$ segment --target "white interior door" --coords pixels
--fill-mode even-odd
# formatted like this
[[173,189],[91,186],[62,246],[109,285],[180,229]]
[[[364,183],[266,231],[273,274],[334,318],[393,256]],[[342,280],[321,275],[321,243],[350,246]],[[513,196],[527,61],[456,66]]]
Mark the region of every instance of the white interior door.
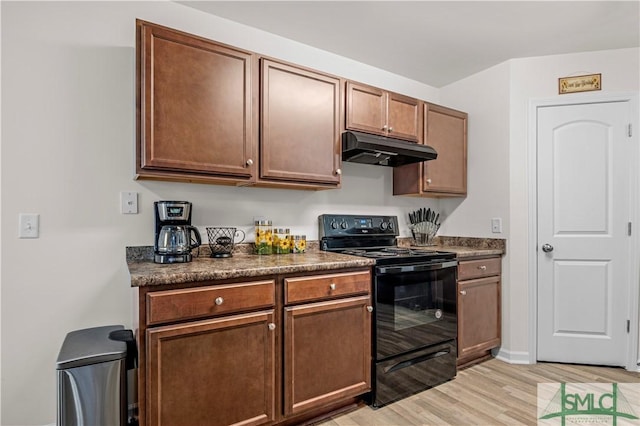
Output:
[[538,229],[537,360],[544,361],[624,366],[626,362],[628,335],[628,301],[630,286],[630,275],[628,226],[630,219],[629,193],[630,183],[631,140],[629,136],[630,108],[624,101],[539,107],[537,119],[537,183]]

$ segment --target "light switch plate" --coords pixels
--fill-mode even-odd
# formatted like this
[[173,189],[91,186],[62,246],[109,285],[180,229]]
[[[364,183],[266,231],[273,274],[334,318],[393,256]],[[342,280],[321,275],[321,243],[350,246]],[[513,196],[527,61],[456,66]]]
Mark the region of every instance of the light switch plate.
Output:
[[491,221],[491,229],[493,233],[502,233],[502,219],[500,218],[492,218]]
[[39,238],[39,214],[31,214],[19,213],[19,238]]
[[138,192],[120,192],[121,208],[121,214],[138,214]]

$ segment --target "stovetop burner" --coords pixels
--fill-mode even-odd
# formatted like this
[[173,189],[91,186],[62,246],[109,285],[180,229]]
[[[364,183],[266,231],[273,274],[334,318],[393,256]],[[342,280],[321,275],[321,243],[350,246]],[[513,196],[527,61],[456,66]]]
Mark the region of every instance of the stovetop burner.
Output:
[[352,255],[376,259],[376,265],[431,263],[455,258],[456,254],[421,248],[401,247],[397,245],[398,227],[398,220],[396,216],[341,215],[320,215],[319,220],[319,232],[322,250],[337,252]]
[[346,249],[339,252],[346,254],[376,259],[378,264],[430,262],[454,258],[455,254],[436,250],[416,249],[405,247],[400,247],[395,246],[391,247],[380,247],[368,249],[361,248],[355,249]]

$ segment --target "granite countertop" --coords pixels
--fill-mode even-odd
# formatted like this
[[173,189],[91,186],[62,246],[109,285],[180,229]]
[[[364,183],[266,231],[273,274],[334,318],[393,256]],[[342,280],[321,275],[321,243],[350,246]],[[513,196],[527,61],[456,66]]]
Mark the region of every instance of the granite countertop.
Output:
[[[253,244],[239,244],[231,258],[211,258],[209,248],[204,244],[194,257],[192,262],[179,264],[157,264],[153,262],[153,247],[127,247],[127,260],[132,287],[150,286],[187,283],[197,281],[248,278],[288,273],[309,272],[371,266],[375,264],[374,259],[323,251],[319,250],[317,241],[309,241],[307,252],[301,254],[267,255],[260,256],[253,254]],[[437,236],[432,246],[421,246],[416,248],[454,252],[459,259],[484,256],[503,255],[506,251],[506,241],[502,239],[455,237]],[[414,247],[410,238],[398,239],[398,246]]]
[[453,246],[439,245],[432,248],[439,250],[457,253],[456,254],[459,259],[465,258],[487,256],[498,255],[504,254],[504,250],[500,249],[474,248],[461,246]]
[[129,261],[128,265],[132,287],[178,284],[196,281],[242,278],[250,278],[262,276],[289,273],[310,272],[358,267],[365,267],[375,265],[375,260],[366,258],[321,251],[311,251],[300,254],[270,255],[264,256],[242,253],[235,254],[229,258],[194,257],[193,262],[178,264],[157,264],[150,260],[137,260]]
[[428,246],[412,246],[412,239],[406,239],[399,241],[399,245],[406,245],[413,248],[417,248],[453,252],[460,258],[480,257],[485,256],[504,255],[506,252],[506,240],[502,239],[479,238],[469,237],[460,237],[438,236],[434,239],[434,245]]

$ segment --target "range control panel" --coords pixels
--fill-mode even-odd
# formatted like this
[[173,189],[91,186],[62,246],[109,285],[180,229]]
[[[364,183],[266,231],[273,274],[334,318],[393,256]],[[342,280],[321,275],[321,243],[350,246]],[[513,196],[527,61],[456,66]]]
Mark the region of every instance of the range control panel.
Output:
[[366,236],[364,235],[381,236],[399,236],[397,216],[380,216],[358,215],[342,215],[326,214],[319,216],[319,237]]

